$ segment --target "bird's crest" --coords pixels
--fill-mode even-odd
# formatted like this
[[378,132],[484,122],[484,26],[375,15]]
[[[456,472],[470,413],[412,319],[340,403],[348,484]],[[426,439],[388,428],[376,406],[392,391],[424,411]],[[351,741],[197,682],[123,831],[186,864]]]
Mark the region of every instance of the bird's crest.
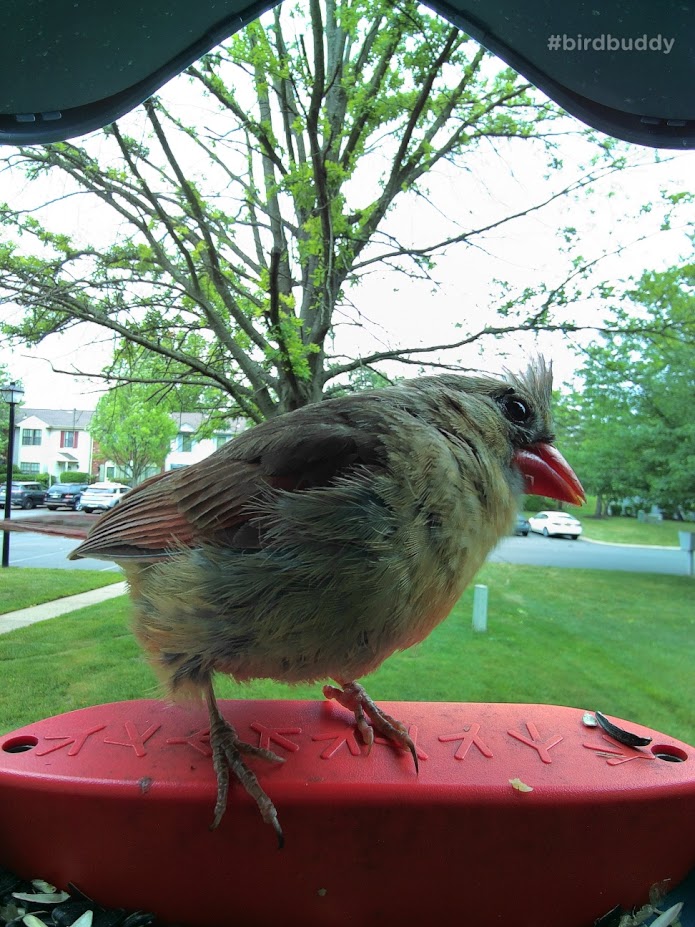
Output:
[[505,370],[505,375],[509,382],[526,392],[540,406],[550,406],[552,387],[552,362],[547,362],[543,356],[539,356],[530,362],[525,372],[520,374]]

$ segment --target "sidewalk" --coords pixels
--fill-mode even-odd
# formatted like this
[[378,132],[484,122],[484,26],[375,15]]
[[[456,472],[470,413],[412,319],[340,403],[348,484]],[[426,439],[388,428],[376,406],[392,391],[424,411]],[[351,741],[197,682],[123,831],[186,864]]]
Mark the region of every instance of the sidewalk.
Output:
[[58,616],[90,605],[96,604],[127,593],[128,587],[126,582],[119,582],[78,594],[61,598],[35,606],[0,615],[0,634],[7,632]]

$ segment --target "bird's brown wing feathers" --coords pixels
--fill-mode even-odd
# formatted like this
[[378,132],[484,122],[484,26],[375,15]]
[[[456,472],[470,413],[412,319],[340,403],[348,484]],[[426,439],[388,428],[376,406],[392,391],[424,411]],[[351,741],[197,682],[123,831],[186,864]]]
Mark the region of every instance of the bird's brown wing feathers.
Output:
[[351,467],[382,465],[384,459],[379,436],[370,429],[361,429],[344,413],[331,422],[331,403],[322,403],[267,422],[241,435],[207,458],[187,468],[155,476],[128,493],[120,504],[96,523],[88,539],[71,554],[71,558],[94,557],[106,559],[156,559],[183,547],[196,546],[204,538],[207,544],[223,541],[225,545],[251,547],[259,542],[247,525],[254,515],[253,500],[269,488],[278,488],[292,491],[325,484]]

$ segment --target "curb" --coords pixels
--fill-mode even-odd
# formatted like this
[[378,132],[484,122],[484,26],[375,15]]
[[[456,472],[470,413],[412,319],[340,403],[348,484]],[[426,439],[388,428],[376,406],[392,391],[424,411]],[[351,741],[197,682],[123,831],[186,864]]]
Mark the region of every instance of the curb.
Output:
[[85,592],[61,598],[34,606],[0,615],[0,634],[4,633],[42,621],[91,605],[126,594],[128,590],[128,584],[124,582],[118,582]]
[[647,550],[681,550],[677,545],[666,546],[664,545],[647,545],[611,542],[601,541],[584,537],[580,538],[588,543],[606,546],[623,547]]

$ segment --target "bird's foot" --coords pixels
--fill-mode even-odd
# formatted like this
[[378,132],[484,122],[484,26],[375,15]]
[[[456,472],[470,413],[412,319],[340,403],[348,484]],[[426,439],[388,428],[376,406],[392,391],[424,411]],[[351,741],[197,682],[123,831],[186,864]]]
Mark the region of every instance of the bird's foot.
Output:
[[277,836],[279,849],[284,846],[284,836],[278,820],[277,812],[273,803],[260,785],[257,778],[243,760],[242,754],[258,757],[271,762],[281,763],[285,760],[269,750],[251,745],[241,740],[232,725],[223,718],[214,700],[214,696],[211,692],[207,699],[210,716],[210,743],[213,755],[213,766],[216,774],[218,788],[213,822],[210,829],[215,829],[219,824],[226,810],[229,786],[230,771],[256,802],[264,822],[272,826]]
[[347,709],[354,713],[358,730],[369,751],[373,743],[375,730],[401,748],[409,750],[413,758],[417,772],[419,767],[416,747],[404,724],[390,716],[376,705],[360,684],[353,682],[338,688],[327,684],[323,689],[324,696],[329,699],[334,699]]

